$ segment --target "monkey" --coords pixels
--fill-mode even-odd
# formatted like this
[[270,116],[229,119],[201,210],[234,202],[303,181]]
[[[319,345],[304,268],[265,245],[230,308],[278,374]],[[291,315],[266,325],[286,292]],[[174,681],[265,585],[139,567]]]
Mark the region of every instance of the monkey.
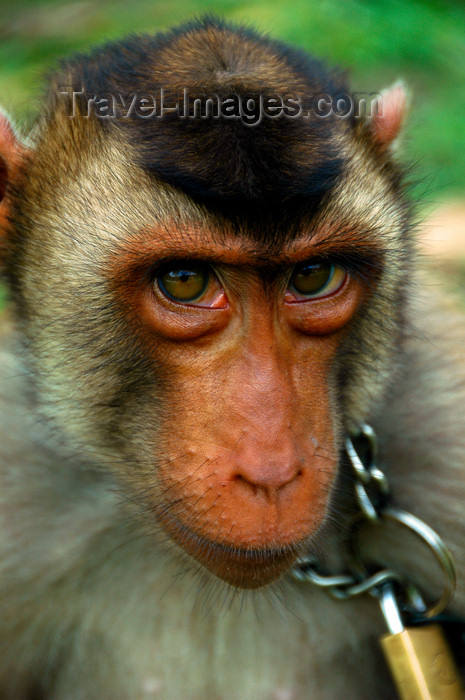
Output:
[[[389,479],[393,504],[420,517],[439,533],[455,558],[458,580],[450,614],[465,616],[464,500],[465,496],[465,373],[463,316],[421,269],[408,178],[394,151],[408,105],[405,90],[399,83],[380,94],[380,109],[371,115],[337,114],[338,102],[349,94],[345,75],[303,52],[245,27],[208,17],[155,36],[133,36],[66,59],[52,73],[40,113],[28,135],[20,136],[6,113],[0,115],[0,257],[8,298],[1,322],[0,365],[0,696],[8,700],[180,700],[392,699],[396,695],[376,641],[387,630],[376,600],[366,595],[342,602],[292,578],[293,566],[307,554],[328,562],[342,540],[354,506],[353,481],[344,448],[345,439],[367,421],[379,439],[379,463]],[[388,547],[373,538],[377,560],[393,566],[401,555],[428,594],[442,583],[429,557],[398,535]]]

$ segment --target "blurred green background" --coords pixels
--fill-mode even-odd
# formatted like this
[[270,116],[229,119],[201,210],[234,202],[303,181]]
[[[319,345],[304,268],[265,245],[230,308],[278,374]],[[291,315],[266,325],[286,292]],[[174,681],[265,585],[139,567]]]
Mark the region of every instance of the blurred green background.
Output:
[[417,164],[413,177],[420,180],[417,191],[436,201],[444,197],[462,195],[465,190],[464,112],[465,108],[465,5],[457,0],[266,0],[168,0],[114,0],[65,2],[58,0],[19,0],[12,2],[0,1],[0,102],[20,123],[28,124],[35,113],[41,92],[43,72],[52,66],[56,58],[130,32],[149,32],[159,30],[206,12],[211,12],[236,21],[245,21],[274,36],[286,40],[348,69],[354,90],[379,90],[401,77],[406,80],[412,91],[412,108],[403,148],[406,160],[413,159]]

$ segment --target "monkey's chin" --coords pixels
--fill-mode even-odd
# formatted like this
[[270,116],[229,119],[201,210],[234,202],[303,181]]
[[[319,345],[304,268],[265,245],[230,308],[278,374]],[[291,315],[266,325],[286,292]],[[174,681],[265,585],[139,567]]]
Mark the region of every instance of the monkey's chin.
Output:
[[302,552],[302,543],[271,548],[239,548],[227,543],[214,542],[192,531],[174,517],[170,516],[162,518],[162,524],[165,530],[178,545],[199,563],[216,576],[232,586],[244,589],[255,589],[266,585],[276,580],[288,570]]

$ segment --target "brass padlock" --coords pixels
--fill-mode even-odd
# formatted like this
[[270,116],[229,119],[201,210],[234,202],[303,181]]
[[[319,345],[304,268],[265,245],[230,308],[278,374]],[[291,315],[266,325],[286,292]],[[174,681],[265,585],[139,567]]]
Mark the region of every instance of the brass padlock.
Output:
[[387,583],[380,591],[379,601],[389,630],[380,640],[383,651],[401,700],[464,700],[465,695],[453,657],[440,626],[436,624],[428,624],[417,627],[404,628],[392,585]]

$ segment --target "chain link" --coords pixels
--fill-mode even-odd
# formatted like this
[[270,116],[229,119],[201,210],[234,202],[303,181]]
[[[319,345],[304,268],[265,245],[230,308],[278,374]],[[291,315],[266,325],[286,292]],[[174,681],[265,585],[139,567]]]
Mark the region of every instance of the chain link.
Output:
[[[319,569],[317,560],[312,558],[300,558],[291,572],[296,581],[307,582],[324,589],[336,599],[344,600],[367,593],[378,596],[382,586],[388,583],[395,583],[397,588],[402,592],[405,609],[426,619],[438,614],[446,607],[454,594],[456,580],[455,567],[451,554],[438,534],[425,523],[412,514],[388,506],[389,486],[387,478],[377,464],[377,441],[375,431],[365,423],[361,428],[359,433],[346,439],[345,446],[354,477],[354,489],[359,511],[353,520],[347,540],[346,556],[350,573],[334,574],[323,574]],[[382,527],[389,521],[394,521],[413,532],[427,545],[434,555],[440,566],[444,577],[444,588],[440,598],[428,606],[425,602],[422,594],[415,584],[394,568],[382,568],[373,574],[368,571],[356,546],[358,530],[364,524],[374,524],[378,527]],[[357,450],[356,444],[363,449],[363,455]]]

